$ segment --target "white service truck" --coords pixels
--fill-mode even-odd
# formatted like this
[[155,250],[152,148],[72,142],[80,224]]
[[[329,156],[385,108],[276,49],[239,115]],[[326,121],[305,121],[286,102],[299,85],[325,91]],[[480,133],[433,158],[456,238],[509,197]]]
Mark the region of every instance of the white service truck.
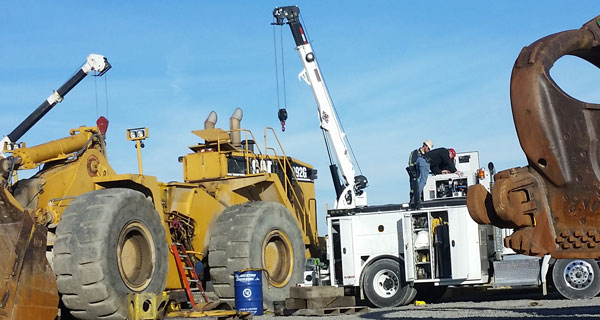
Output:
[[409,303],[418,295],[425,300],[435,300],[443,295],[448,286],[478,285],[493,286],[541,286],[546,293],[547,279],[551,279],[555,288],[564,296],[571,299],[584,299],[593,297],[600,292],[600,270],[596,261],[588,259],[552,259],[548,256],[532,257],[517,254],[503,246],[503,239],[513,231],[486,225],[479,225],[470,217],[466,204],[467,187],[474,184],[483,184],[488,190],[492,183],[493,165],[481,169],[478,152],[459,152],[454,160],[457,169],[463,175],[453,174],[429,175],[423,194],[422,210],[410,210],[408,204],[368,205],[365,189],[368,183],[364,176],[357,175],[350,154],[346,135],[342,129],[316,58],[300,20],[300,10],[295,6],[274,8],[274,25],[289,24],[303,68],[299,77],[311,87],[317,104],[320,123],[332,163],[330,167],[337,197],[334,209],[327,212],[327,250],[328,268],[322,270],[318,264],[308,264],[303,285],[325,284],[354,288],[375,307],[397,306]]
[[477,152],[457,153],[455,160],[457,169],[464,175],[446,174],[429,176],[424,191],[423,207],[419,210],[408,210],[408,204],[375,206],[329,211],[327,219],[328,234],[327,247],[330,266],[329,278],[333,286],[349,286],[359,288],[370,303],[378,307],[388,307],[410,303],[418,293],[422,300],[435,300],[441,297],[448,286],[477,285],[508,286],[546,286],[546,278],[550,260],[549,256],[541,258],[518,255],[503,246],[503,239],[508,231],[489,226],[479,225],[471,219],[466,206],[466,188],[475,183],[489,185],[491,177],[489,170],[480,168]]

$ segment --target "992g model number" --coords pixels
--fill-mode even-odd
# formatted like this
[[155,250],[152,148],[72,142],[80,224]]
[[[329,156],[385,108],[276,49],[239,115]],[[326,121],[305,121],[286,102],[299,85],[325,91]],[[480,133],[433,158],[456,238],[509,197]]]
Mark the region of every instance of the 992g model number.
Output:
[[293,166],[293,169],[295,174],[298,179],[308,179],[308,171],[306,167],[300,166]]
[[228,159],[228,173],[231,175],[241,175],[267,173],[275,173],[283,177],[285,173],[289,179],[295,179],[296,181],[311,182],[318,177],[316,175],[316,170],[306,166],[292,162],[290,167],[281,168],[281,162],[269,159],[252,159],[248,164],[246,159],[242,157],[232,157]]

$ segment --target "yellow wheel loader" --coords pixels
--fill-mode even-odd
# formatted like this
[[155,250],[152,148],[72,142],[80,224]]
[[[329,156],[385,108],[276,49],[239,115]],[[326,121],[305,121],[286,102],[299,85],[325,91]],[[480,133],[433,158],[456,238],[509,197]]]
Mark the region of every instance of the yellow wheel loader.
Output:
[[[264,268],[263,297],[265,306],[272,307],[272,301],[287,298],[289,287],[302,282],[305,260],[319,250],[316,223],[316,203],[313,183],[317,172],[309,165],[284,154],[273,129],[266,128],[264,149],[258,145],[252,133],[239,127],[242,113],[238,108],[231,118],[231,130],[215,129],[216,113],[210,113],[203,130],[193,131],[200,139],[198,144],[190,147],[191,153],[181,157],[184,178],[182,182],[160,183],[155,177],[139,174],[116,174],[108,162],[104,140],[107,124],[106,119],[100,119],[97,127],[82,127],[71,130],[70,136],[32,147],[25,147],[15,142],[50,109],[46,106],[40,116],[26,119],[16,134],[5,138],[5,156],[0,162],[0,223],[3,255],[0,317],[19,319],[29,318],[52,319],[57,315],[59,295],[64,308],[60,310],[82,319],[125,319],[128,313],[127,296],[131,293],[160,293],[167,291],[171,299],[179,303],[186,300],[182,276],[178,272],[175,255],[171,252],[172,244],[181,245],[190,253],[196,270],[205,270],[201,282],[210,284],[221,300],[234,303],[233,272],[248,268]],[[38,172],[29,178],[14,181],[15,171],[39,167]],[[145,139],[146,130],[131,130],[127,136]],[[267,144],[267,138],[276,148]]]

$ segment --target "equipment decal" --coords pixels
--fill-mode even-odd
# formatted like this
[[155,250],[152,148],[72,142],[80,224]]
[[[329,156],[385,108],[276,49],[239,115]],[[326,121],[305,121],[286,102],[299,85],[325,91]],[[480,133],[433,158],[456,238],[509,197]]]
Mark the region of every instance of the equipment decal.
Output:
[[[278,161],[267,159],[251,159],[249,163],[247,163],[245,157],[230,157],[228,160],[228,173],[235,176],[248,174],[247,170],[249,170],[249,174],[270,173],[277,173],[283,180],[283,171],[280,167]],[[293,159],[289,158],[292,166],[291,170],[288,170],[287,175],[296,177],[296,181],[311,182],[316,178],[316,170],[296,163],[295,164]]]

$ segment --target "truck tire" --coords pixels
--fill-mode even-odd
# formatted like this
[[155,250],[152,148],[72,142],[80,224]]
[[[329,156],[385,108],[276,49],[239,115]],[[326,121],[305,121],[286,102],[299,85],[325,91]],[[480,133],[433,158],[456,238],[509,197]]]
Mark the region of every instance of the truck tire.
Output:
[[600,269],[597,262],[592,259],[557,259],[553,266],[552,275],[554,286],[561,295],[568,299],[574,300],[591,299],[600,293]]
[[233,305],[235,296],[233,272],[249,268],[264,269],[263,276],[263,304],[265,309],[271,309],[273,301],[285,300],[289,295],[289,288],[294,287],[298,283],[303,281],[304,270],[306,261],[303,237],[295,218],[282,204],[270,202],[249,202],[244,204],[232,206],[223,211],[210,231],[209,253],[208,257],[209,271],[215,293],[223,300]]
[[401,305],[406,305],[412,303],[415,299],[418,293],[418,291],[413,287],[409,286],[409,292],[406,297],[400,304]]
[[368,301],[372,306],[381,308],[386,307],[392,307],[402,305],[408,303],[410,298],[415,294],[414,289],[405,280],[403,268],[398,261],[390,259],[380,259],[367,267],[364,273],[362,286]]
[[63,303],[76,318],[87,319],[109,318],[114,319],[126,319],[128,311],[127,296],[130,293],[144,292],[161,293],[166,286],[167,260],[168,252],[164,229],[161,220],[152,203],[141,193],[128,189],[119,189],[115,188],[93,191],[82,195],[73,200],[64,212],[56,230],[57,238],[53,249],[54,255],[53,269],[57,277],[58,288]]

